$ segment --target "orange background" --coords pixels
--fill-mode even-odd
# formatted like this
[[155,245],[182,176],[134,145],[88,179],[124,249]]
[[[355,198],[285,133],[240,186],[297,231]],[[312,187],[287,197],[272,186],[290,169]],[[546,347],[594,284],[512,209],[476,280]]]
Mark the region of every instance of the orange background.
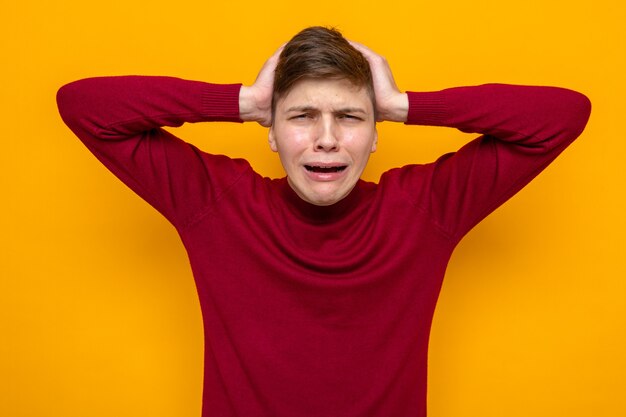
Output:
[[[433,325],[429,369],[429,408],[431,417],[626,416],[626,327],[625,208],[624,127],[626,87],[626,6],[619,0],[444,1],[378,2],[256,2],[164,1],[3,1],[0,15],[2,148],[0,155],[0,234],[0,415],[10,417],[199,416],[202,381],[202,335],[200,311],[185,253],[172,226],[107,172],[60,121],[55,104],[55,91],[64,83],[87,76],[133,74],[166,75],[216,82],[252,82],[265,59],[299,29],[313,24],[336,25],[349,38],[362,42],[388,58],[400,88],[419,91],[492,82],[565,86],[588,94],[595,108],[584,135],[534,182],[472,231],[457,249],[450,264]],[[364,176],[373,181],[387,168],[415,162],[427,162],[474,137],[452,129],[381,124],[379,147]],[[176,133],[206,150],[249,159],[258,172],[271,176],[283,175],[277,157],[268,150],[266,130],[259,126],[216,123],[183,126]],[[218,135],[228,140],[211,141]]]

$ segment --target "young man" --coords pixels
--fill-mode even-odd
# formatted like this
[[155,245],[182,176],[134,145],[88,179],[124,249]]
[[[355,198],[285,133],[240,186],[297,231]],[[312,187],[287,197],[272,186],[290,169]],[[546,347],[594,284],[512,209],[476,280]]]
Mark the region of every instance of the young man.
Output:
[[[322,27],[303,30],[266,62],[253,86],[219,85],[162,77],[117,77],[82,80],[63,87],[57,96],[61,115],[70,128],[111,171],[170,220],[179,233],[189,255],[201,303],[206,335],[203,416],[287,417],[426,416],[427,335],[447,263],[456,244],[478,222],[532,179],[584,130],[591,104],[582,94],[560,88],[499,85],[454,88],[436,92],[399,92],[386,61],[362,45],[347,42],[339,33]],[[377,143],[376,120],[451,127],[482,135],[459,150],[430,164],[408,166],[387,171],[376,185],[359,179]],[[246,161],[207,154],[160,128],[202,121],[256,121],[269,128],[270,148],[278,153],[288,176],[281,179],[266,179],[255,173]]]

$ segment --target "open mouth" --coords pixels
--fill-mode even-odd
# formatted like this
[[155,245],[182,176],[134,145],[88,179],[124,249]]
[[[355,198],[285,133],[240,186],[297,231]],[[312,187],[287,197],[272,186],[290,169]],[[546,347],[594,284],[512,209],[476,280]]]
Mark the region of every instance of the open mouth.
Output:
[[308,165],[304,165],[305,169],[310,172],[319,173],[333,173],[340,172],[346,169],[347,165],[328,166]]

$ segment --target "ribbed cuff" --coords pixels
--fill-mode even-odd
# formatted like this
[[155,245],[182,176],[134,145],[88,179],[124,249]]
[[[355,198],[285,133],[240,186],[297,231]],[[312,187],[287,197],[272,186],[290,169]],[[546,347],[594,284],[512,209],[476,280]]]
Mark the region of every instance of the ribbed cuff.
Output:
[[206,121],[226,121],[242,123],[239,113],[239,95],[241,84],[207,84],[201,94],[201,109]]
[[409,102],[409,109],[406,124],[438,126],[444,126],[448,111],[445,100],[445,92],[441,91],[433,92],[413,92],[407,91]]

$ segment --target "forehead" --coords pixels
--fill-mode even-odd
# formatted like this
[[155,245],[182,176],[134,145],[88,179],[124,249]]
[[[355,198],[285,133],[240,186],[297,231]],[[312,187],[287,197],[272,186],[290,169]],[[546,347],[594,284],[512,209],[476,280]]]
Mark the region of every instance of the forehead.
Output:
[[321,109],[343,107],[353,107],[358,106],[369,112],[373,110],[373,104],[365,87],[360,87],[356,86],[347,80],[339,79],[306,79],[298,82],[282,97],[277,102],[277,110],[285,111],[294,106],[310,106]]

